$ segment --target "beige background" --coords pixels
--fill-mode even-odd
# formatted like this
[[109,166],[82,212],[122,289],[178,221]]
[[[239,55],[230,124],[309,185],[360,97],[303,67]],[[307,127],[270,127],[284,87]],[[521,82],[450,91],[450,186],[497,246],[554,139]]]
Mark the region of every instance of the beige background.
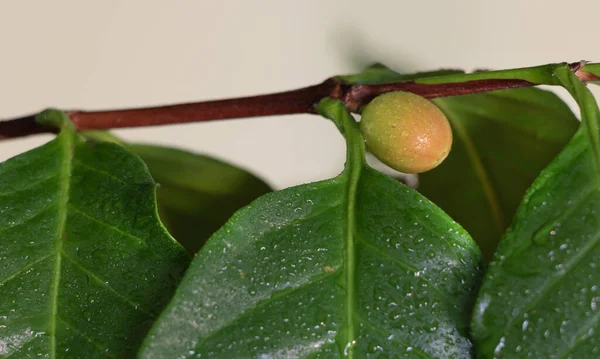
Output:
[[[46,107],[100,109],[146,106],[262,93],[290,89],[316,83],[332,75],[351,72],[372,61],[380,61],[404,71],[425,70],[443,67],[476,68],[505,68],[584,59],[600,61],[600,48],[598,44],[600,1],[517,0],[491,1],[482,0],[464,1],[326,1],[322,0],[274,1],[27,1],[0,0],[0,120],[30,114]],[[278,187],[286,186],[331,177],[341,170],[344,161],[343,144],[333,125],[319,118],[306,115],[228,121],[138,129],[121,130],[116,133],[126,139],[178,146],[213,155],[250,169]],[[51,136],[38,136],[0,142],[0,161],[45,142]]]

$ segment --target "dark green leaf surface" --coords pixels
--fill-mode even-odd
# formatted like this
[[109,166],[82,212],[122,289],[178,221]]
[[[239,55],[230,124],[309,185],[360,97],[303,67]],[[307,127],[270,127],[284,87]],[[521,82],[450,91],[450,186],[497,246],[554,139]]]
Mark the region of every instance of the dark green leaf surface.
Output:
[[473,287],[476,280],[479,250],[462,228],[420,194],[369,168],[364,165],[364,144],[355,122],[338,101],[326,100],[319,106],[322,113],[336,121],[346,135],[349,145],[347,166],[343,174],[331,180],[304,185],[265,195],[240,211],[210,239],[197,255],[171,302],[149,334],[139,355],[144,358],[269,358],[340,357],[471,358],[471,345],[466,335]]
[[522,88],[433,100],[447,116],[453,128],[453,144],[450,155],[440,166],[419,176],[419,191],[438,205],[465,228],[480,246],[486,258],[491,259],[501,237],[512,218],[526,190],[540,173],[569,141],[577,129],[579,122],[567,105],[554,93],[534,88]]
[[142,158],[147,165],[155,181],[159,183],[158,201],[161,218],[173,236],[191,253],[196,253],[213,233],[226,223],[235,211],[262,195],[271,191],[267,184],[253,175],[243,170],[212,158],[176,149],[149,145],[129,144],[127,148]]
[[21,358],[129,358],[133,356],[149,327],[171,296],[188,260],[184,249],[173,240],[159,222],[155,202],[155,185],[141,160],[118,145],[107,143],[86,143],[70,129],[64,114],[48,110],[39,117],[45,123],[62,124],[63,129],[57,138],[45,145],[0,164],[0,357]]
[[581,108],[583,125],[568,145],[534,183],[526,195],[490,266],[477,300],[473,316],[472,329],[478,355],[482,358],[552,358],[595,359],[600,357],[600,338],[598,324],[600,316],[598,266],[600,262],[600,222],[598,214],[600,210],[600,113],[592,95],[567,67],[557,69],[555,78],[573,94]]
[[[419,175],[419,191],[439,206],[466,229],[480,246],[486,259],[491,258],[503,233],[510,222],[526,190],[540,173],[569,141],[577,129],[579,122],[567,105],[554,93],[534,88],[522,88],[446,98],[441,98],[433,100],[448,117],[453,129],[453,145],[449,157],[436,169]],[[421,82],[447,82],[489,78],[520,78],[547,81],[547,72],[555,67],[548,66],[499,72],[483,72],[471,74],[459,74],[455,71],[432,72],[409,75],[401,75],[381,65],[374,65],[358,75],[343,77],[349,81],[357,83],[381,83],[414,80]]]
[[213,233],[226,223],[233,213],[253,200],[273,190],[265,182],[245,170],[207,156],[162,146],[126,143],[106,131],[90,131],[83,134],[88,138],[119,143],[144,160],[153,178],[159,185],[157,192],[159,212],[162,221],[173,236],[191,253],[196,253]]

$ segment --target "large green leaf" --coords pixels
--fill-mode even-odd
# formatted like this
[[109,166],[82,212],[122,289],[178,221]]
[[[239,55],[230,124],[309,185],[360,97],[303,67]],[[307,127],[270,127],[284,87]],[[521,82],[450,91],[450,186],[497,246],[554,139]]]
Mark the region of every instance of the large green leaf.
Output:
[[[553,93],[535,88],[521,88],[469,95],[435,99],[434,101],[448,117],[453,129],[453,145],[449,156],[438,168],[419,175],[419,191],[439,206],[466,229],[479,245],[487,259],[491,258],[503,233],[510,222],[526,190],[540,173],[568,142],[578,128],[578,121],[567,105]],[[452,74],[460,81],[483,78],[492,78],[493,71],[470,74],[461,74],[456,71],[446,71],[401,75],[381,65],[373,65],[358,75],[342,77],[344,80],[356,83],[380,83],[416,80],[422,82],[444,82],[452,80]],[[528,81],[544,77],[531,75],[535,71],[515,70],[508,75],[501,73],[495,76],[506,77],[529,76]],[[544,73],[548,71],[548,66],[533,68]]]
[[535,88],[520,88],[463,96],[437,99],[433,101],[447,116],[453,128],[453,143],[450,155],[440,166],[419,176],[419,191],[443,209],[466,229],[479,245],[486,258],[491,259],[501,237],[512,218],[526,190],[540,173],[569,141],[577,129],[579,122],[567,105],[553,93]]
[[490,266],[477,300],[473,316],[472,329],[478,355],[482,358],[561,358],[594,359],[600,357],[600,330],[598,326],[600,315],[600,280],[597,266],[600,262],[600,145],[600,113],[591,92],[565,67],[557,69],[554,77],[570,91],[580,105],[582,116],[582,126],[569,144],[534,183],[526,195]]
[[226,223],[233,213],[253,200],[272,190],[264,181],[242,169],[210,157],[173,148],[151,145],[127,143],[105,131],[90,131],[83,133],[87,138],[118,143],[142,158],[154,179],[159,185],[157,193],[159,212],[162,221],[172,235],[191,253],[196,253],[213,233]]
[[419,193],[367,167],[364,163],[364,144],[356,123],[340,102],[324,99],[319,108],[323,114],[337,122],[348,140],[348,160],[344,174],[331,180],[304,185],[265,195],[237,213],[198,253],[171,302],[149,334],[139,355],[144,358],[183,358],[190,357],[239,358],[366,357],[471,358],[467,326],[480,251],[462,228]]
[[46,111],[38,117],[46,124],[62,125],[63,129],[56,139],[41,147],[16,157],[0,165],[0,357],[23,358],[94,358],[98,357],[129,358],[135,353],[152,322],[170,298],[189,259],[183,248],[170,237],[159,221],[155,201],[155,185],[141,160],[118,145],[107,143],[87,143],[72,131],[64,115],[56,111]]

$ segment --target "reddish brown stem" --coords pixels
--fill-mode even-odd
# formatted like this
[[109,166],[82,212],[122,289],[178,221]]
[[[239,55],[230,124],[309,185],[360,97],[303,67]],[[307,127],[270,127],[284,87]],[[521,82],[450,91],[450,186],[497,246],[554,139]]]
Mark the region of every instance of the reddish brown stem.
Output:
[[337,85],[335,81],[328,80],[321,84],[296,90],[257,96],[191,103],[149,108],[96,112],[72,111],[66,112],[78,130],[86,130],[159,125],[207,121],[214,120],[289,114],[310,113],[313,109],[313,105],[322,98],[330,95]]
[[0,140],[21,137],[35,134],[44,133],[53,133],[57,132],[57,128],[43,126],[37,123],[34,116],[28,116],[24,117],[5,121],[0,121]]
[[427,85],[410,82],[376,85],[350,85],[335,79],[330,79],[320,84],[301,89],[266,95],[149,108],[98,112],[71,111],[67,114],[79,130],[84,130],[158,125],[250,117],[305,113],[313,113],[315,104],[324,97],[338,98],[345,103],[349,110],[354,112],[380,94],[391,91],[406,91],[415,93],[428,98],[443,97],[534,85],[530,82],[519,80],[484,80],[434,85]]
[[[314,113],[314,106],[321,98],[330,97],[338,99],[345,103],[349,110],[354,112],[380,94],[392,91],[406,91],[415,93],[428,98],[445,97],[536,85],[527,81],[514,79],[479,80],[456,83],[432,84],[420,84],[413,82],[406,82],[372,85],[344,83],[336,79],[330,79],[320,84],[296,90],[264,95],[184,104],[147,108],[106,111],[68,111],[67,113],[78,131],[173,124],[237,118],[306,113]],[[54,128],[44,127],[36,123],[34,116],[0,122],[0,140],[45,132],[55,132]],[[581,71],[581,63],[571,64],[571,68],[582,81],[600,80],[594,75]]]

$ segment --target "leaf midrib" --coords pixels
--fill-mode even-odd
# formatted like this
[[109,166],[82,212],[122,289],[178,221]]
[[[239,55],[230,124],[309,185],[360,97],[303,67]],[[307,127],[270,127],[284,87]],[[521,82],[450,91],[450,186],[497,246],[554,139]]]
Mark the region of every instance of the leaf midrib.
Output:
[[355,221],[356,221],[356,204],[359,181],[365,165],[365,152],[364,141],[357,123],[346,111],[341,116],[346,137],[347,145],[347,163],[344,175],[347,176],[346,209],[345,252],[344,254],[346,291],[345,306],[348,326],[346,334],[345,348],[341,354],[351,359],[355,357],[353,348],[356,343],[357,333],[355,322],[358,318],[355,316],[356,310],[356,251],[355,234],[357,233]]
[[65,231],[67,216],[67,208],[69,199],[70,181],[70,176],[72,167],[73,147],[73,135],[69,130],[64,130],[58,137],[62,136],[59,142],[62,144],[62,161],[59,172],[59,176],[60,194],[58,198],[58,216],[56,234],[56,238],[53,247],[55,256],[53,272],[51,296],[50,330],[51,338],[51,357],[56,358],[57,354],[56,331],[58,312],[58,289],[60,281],[63,244],[63,236]]
[[[354,323],[355,320],[354,315],[356,306],[355,299],[356,280],[355,276],[356,258],[354,236],[355,231],[356,203],[356,196],[358,184],[362,170],[362,166],[354,161],[349,161],[347,189],[346,228],[346,234],[345,238],[346,244],[345,256],[346,276],[346,300],[347,320],[348,326],[346,343],[351,347],[354,345],[356,338],[356,329]],[[351,359],[354,358],[354,351],[349,349],[347,357]]]
[[[457,135],[463,141],[465,148],[473,167],[475,173],[481,184],[482,190],[489,205],[498,235],[502,235],[506,226],[503,212],[502,212],[499,199],[490,179],[487,171],[475,146],[471,140],[467,132],[462,125],[457,121],[452,121],[453,116],[448,116]],[[441,106],[446,113],[452,113],[452,111],[442,105]]]

